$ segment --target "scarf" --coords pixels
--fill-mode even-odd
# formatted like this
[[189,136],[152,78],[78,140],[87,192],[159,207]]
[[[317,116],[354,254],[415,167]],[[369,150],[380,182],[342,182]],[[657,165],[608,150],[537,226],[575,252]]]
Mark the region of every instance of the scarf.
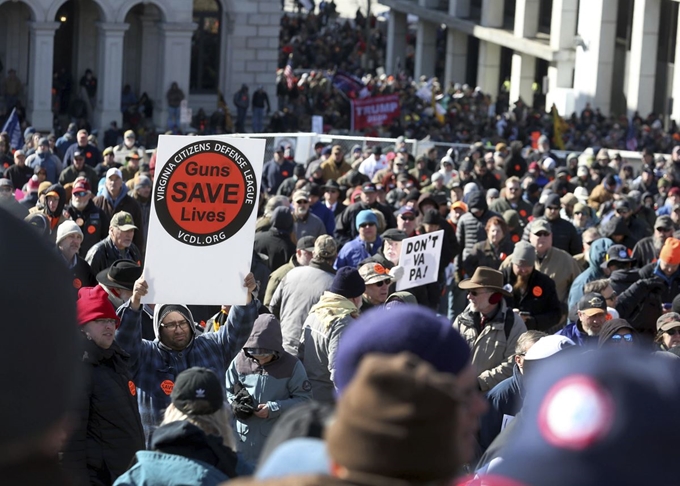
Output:
[[357,319],[359,311],[353,303],[343,296],[325,290],[319,302],[310,309],[310,313],[314,313],[324,325],[325,330],[328,330],[334,322],[343,319],[348,315]]

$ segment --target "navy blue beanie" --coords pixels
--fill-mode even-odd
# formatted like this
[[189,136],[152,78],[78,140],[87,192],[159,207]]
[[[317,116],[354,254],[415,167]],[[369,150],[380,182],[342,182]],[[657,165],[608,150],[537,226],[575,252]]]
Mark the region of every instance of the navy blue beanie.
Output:
[[340,395],[353,378],[364,356],[372,353],[395,354],[405,351],[410,352],[434,366],[436,370],[456,375],[469,364],[471,352],[469,346],[446,318],[439,316],[429,309],[418,305],[404,304],[386,309],[374,308],[361,315],[342,335],[336,356],[335,384]]
[[362,295],[366,289],[365,282],[357,270],[351,267],[343,267],[337,271],[329,291],[349,299],[358,297]]

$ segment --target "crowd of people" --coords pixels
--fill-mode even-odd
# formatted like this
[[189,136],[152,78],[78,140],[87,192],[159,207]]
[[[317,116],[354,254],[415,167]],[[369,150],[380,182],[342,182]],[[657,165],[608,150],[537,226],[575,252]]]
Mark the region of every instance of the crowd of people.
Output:
[[[639,150],[647,148],[659,153],[668,153],[680,140],[680,130],[674,120],[666,127],[663,116],[655,113],[628,116],[604,115],[595,107],[587,106],[581,113],[563,114],[562,126],[555,139],[555,121],[543,96],[537,95],[531,100],[509,100],[509,81],[500,85],[500,94],[495,98],[470,85],[452,82],[447,86],[438,78],[414,78],[413,71],[416,36],[414,30],[408,30],[403,60],[395,73],[385,73],[377,68],[385,66],[386,40],[386,24],[372,15],[368,20],[359,8],[354,19],[345,19],[323,13],[284,14],[281,23],[277,85],[278,109],[272,114],[268,131],[310,131],[312,115],[324,116],[324,131],[351,129],[350,99],[359,97],[399,94],[401,113],[398,121],[391,125],[371,127],[362,131],[365,136],[402,136],[419,139],[427,137],[436,141],[469,143],[482,142],[519,141],[527,145],[535,132],[548,134],[557,146],[570,150],[581,150],[594,146],[620,150]],[[353,92],[340,88],[333,81],[336,73],[346,73],[355,77],[362,84]],[[442,64],[445,57],[445,31],[439,30],[437,36],[437,62]],[[296,75],[287,76],[285,68],[289,64]],[[437,65],[436,72],[443,73],[443,66]]]
[[[675,484],[674,449],[665,437],[674,428],[680,385],[680,145],[666,162],[645,151],[639,174],[618,153],[606,150],[559,159],[544,135],[534,150],[500,142],[491,151],[476,143],[466,155],[437,157],[434,149],[415,160],[401,138],[390,149],[350,150],[318,143],[306,164],[295,164],[289,147],[279,147],[263,168],[251,271],[242,281],[248,295],[246,305],[198,306],[175,303],[142,304],[151,284],[143,278],[151,187],[155,168],[130,131],[120,145],[99,152],[82,130],[69,145],[27,131],[25,148],[3,155],[6,177],[0,180],[0,244],[8,258],[2,288],[10,325],[2,344],[3,384],[19,396],[6,406],[0,473],[5,484],[94,484],[99,485],[222,484],[454,484],[458,485]],[[396,292],[396,284],[405,276],[400,253],[407,238],[443,230],[437,281]]]

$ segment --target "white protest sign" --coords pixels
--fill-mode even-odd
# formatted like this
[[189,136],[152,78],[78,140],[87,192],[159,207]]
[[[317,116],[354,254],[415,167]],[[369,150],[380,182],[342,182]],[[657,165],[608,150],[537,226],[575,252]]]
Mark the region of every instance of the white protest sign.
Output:
[[159,140],[144,270],[144,275],[149,285],[149,292],[142,302],[212,305],[244,305],[247,297],[243,282],[250,269],[253,249],[259,190],[266,140],[234,138],[226,136],[201,136],[193,137],[160,135]]
[[444,230],[439,230],[434,232],[408,238],[403,240],[399,262],[399,266],[403,267],[404,271],[403,276],[397,281],[396,288],[397,291],[405,290],[437,281],[438,277],[440,260],[444,234]]
[[312,117],[312,126],[311,131],[318,134],[323,134],[323,116],[315,115],[313,116]]

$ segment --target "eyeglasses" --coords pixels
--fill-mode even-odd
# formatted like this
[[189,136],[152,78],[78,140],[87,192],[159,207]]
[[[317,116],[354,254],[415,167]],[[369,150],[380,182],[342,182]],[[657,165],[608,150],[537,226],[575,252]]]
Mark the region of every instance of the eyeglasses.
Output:
[[362,228],[365,228],[375,226],[377,225],[374,223],[363,223],[359,225],[361,229]]
[[103,318],[101,319],[96,319],[94,322],[105,326],[110,325],[115,327],[118,323],[115,319],[107,319]]
[[164,323],[161,323],[160,326],[170,331],[174,331],[179,327],[183,329],[185,329],[189,327],[189,322],[186,320],[182,320],[180,321]]
[[607,297],[602,296],[606,299],[604,300],[612,300],[617,297],[617,293],[618,292],[614,291]]
[[295,202],[298,204],[307,204],[310,202],[307,200],[299,200]]
[[469,289],[468,294],[474,297],[488,293],[487,291],[470,290]]
[[572,214],[577,215],[584,215],[585,213],[581,211],[576,212],[576,211]]
[[84,191],[77,191],[79,192],[74,192],[73,195],[77,197],[83,197],[87,196],[88,192]]
[[680,327],[676,327],[665,331],[664,332],[670,336],[674,336],[676,334],[680,334]]
[[244,348],[244,351],[253,356],[269,356],[275,354],[270,350],[262,348]]
[[401,216],[401,219],[405,221],[414,221],[415,219],[414,217],[410,216]]
[[633,335],[629,333],[628,334],[620,335],[621,334],[616,334],[611,337],[611,341],[618,344],[625,342],[628,343],[632,343],[633,341]]
[[535,236],[540,237],[546,237],[550,235],[550,233],[545,231],[541,231],[539,232],[534,234]]

